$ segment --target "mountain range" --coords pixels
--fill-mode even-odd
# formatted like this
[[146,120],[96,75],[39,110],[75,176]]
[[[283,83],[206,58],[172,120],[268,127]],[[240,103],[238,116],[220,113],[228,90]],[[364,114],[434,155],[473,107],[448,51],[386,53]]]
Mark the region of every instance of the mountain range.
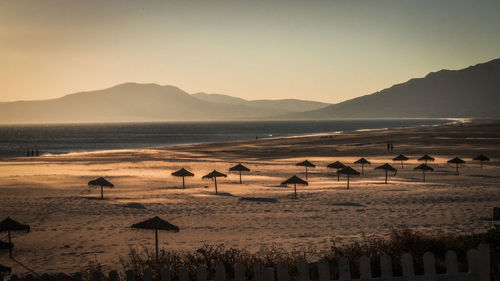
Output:
[[372,94],[333,104],[293,99],[271,100],[247,100],[226,95],[200,93],[190,94],[174,86],[162,86],[155,84],[124,83],[107,89],[70,94],[56,99],[32,101],[0,102],[0,123],[63,123],[86,122],[130,122],[153,121],[217,121],[278,119],[282,120],[311,119],[370,118],[419,118],[431,117],[440,118],[463,117],[500,117],[500,58],[459,70],[443,70],[431,73],[422,78],[413,79]]

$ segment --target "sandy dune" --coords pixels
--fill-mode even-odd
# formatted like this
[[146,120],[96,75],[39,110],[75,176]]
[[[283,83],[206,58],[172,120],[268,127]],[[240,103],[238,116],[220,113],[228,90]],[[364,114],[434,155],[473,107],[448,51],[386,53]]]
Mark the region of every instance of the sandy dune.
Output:
[[[366,234],[383,235],[395,227],[404,226],[433,233],[444,232],[456,234],[483,231],[491,224],[481,217],[491,216],[492,207],[500,205],[500,122],[477,121],[469,124],[449,125],[439,127],[357,132],[353,133],[182,146],[153,149],[143,149],[9,159],[0,162],[0,219],[9,216],[32,227],[31,233],[14,233],[13,238],[15,245],[14,255],[22,262],[39,272],[77,271],[90,260],[97,260],[106,265],[107,269],[119,268],[118,259],[126,255],[130,247],[153,246],[154,232],[129,229],[131,224],[157,215],[180,227],[180,233],[160,233],[160,247],[180,249],[194,249],[205,243],[224,243],[228,246],[245,247],[253,250],[273,244],[288,248],[313,246],[319,249],[327,249],[333,241],[347,242]],[[352,163],[360,157],[366,157],[373,164],[365,167],[365,175],[351,179],[351,189],[347,190],[344,176],[339,183],[333,170],[325,168],[330,162]],[[253,171],[243,177],[243,185],[238,184],[238,174],[229,174],[228,178],[219,180],[220,195],[214,195],[213,182],[200,177],[215,169],[227,174],[229,167],[241,161]],[[307,158],[318,166],[310,171],[309,187],[298,186],[299,200],[292,200],[293,187],[281,187],[280,182],[292,175],[304,176],[304,168],[293,165]],[[428,173],[426,183],[422,182],[421,172],[412,170],[418,163],[416,159],[426,153],[435,157],[434,172]],[[116,185],[114,189],[104,189],[105,200],[98,200],[100,190],[86,187],[86,183],[97,176],[104,176]],[[187,189],[181,190],[181,180],[169,174],[182,166],[195,173],[195,178],[186,178]],[[397,175],[389,177],[389,184],[383,184],[384,172],[372,168],[387,162],[399,169]],[[459,176],[454,175],[454,168],[445,162],[456,155],[467,161]],[[471,158],[482,152],[493,159],[482,169]],[[390,160],[400,152],[410,157],[403,170]],[[9,261],[7,251],[0,253],[0,264],[12,266],[18,274],[25,271]],[[391,154],[386,151],[387,140],[395,143],[395,150]],[[239,200],[243,197],[275,199],[271,200]],[[354,169],[361,170],[358,165],[350,164]],[[6,239],[2,233],[0,239]]]

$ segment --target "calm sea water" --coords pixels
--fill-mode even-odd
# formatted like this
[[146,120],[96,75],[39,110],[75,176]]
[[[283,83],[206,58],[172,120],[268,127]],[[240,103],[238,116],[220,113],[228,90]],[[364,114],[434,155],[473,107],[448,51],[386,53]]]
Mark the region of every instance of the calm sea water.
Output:
[[167,146],[173,145],[250,139],[302,135],[341,131],[353,131],[363,129],[375,129],[409,127],[435,125],[451,122],[450,120],[426,119],[405,119],[401,120],[349,120],[315,121],[262,121],[228,122],[180,122],[146,123],[94,124],[55,125],[10,125],[0,126],[0,158],[26,156],[28,149],[35,148],[39,150],[40,155],[49,153],[56,154],[75,152],[107,150]]

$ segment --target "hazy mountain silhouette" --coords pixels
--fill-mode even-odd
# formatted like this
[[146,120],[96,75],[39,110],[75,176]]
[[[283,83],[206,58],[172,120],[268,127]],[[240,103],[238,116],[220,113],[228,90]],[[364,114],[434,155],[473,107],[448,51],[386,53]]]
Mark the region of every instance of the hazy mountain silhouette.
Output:
[[256,100],[250,101],[225,95],[200,93],[191,95],[176,87],[151,84],[126,83],[108,89],[71,94],[60,98],[48,100],[7,102],[0,103],[0,123],[40,123],[105,122],[170,121],[197,121],[271,119],[324,119],[347,118],[454,117],[500,117],[500,58],[460,70],[443,70],[429,74],[423,78],[413,79],[375,93],[332,105],[318,102],[295,100]]
[[162,86],[154,84],[125,83],[108,89],[71,94],[57,99],[34,101],[0,102],[0,123],[31,123],[106,122],[162,121],[237,120],[260,119],[283,113],[294,112],[286,108],[277,112],[273,106],[253,106],[235,103],[231,104],[207,101],[191,95],[174,86]]
[[460,70],[446,70],[430,73],[423,78],[413,79],[372,94],[352,99],[317,110],[280,116],[281,119],[320,119],[353,118],[429,117],[500,117],[500,58],[488,62],[479,64]]
[[240,105],[245,105],[250,107],[270,110],[275,114],[294,112],[300,112],[321,109],[331,104],[320,102],[303,100],[295,99],[286,99],[272,100],[268,99],[256,100],[247,100],[240,98],[234,97],[227,95],[217,94],[197,93],[192,95],[199,99],[206,101],[225,104]]

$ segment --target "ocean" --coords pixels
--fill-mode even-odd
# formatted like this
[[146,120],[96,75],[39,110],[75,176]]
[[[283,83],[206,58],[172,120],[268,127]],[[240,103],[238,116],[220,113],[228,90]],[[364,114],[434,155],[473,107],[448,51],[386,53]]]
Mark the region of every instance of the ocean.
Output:
[[168,122],[146,123],[122,123],[96,124],[4,125],[0,126],[0,159],[11,157],[20,157],[25,156],[30,149],[38,149],[40,155],[47,154],[61,154],[65,153],[167,146],[200,143],[279,137],[306,135],[333,132],[343,132],[360,130],[381,129],[437,125],[452,122],[452,120],[438,119],[379,119],[375,120],[335,120],[313,121],[249,121],[227,122]]

